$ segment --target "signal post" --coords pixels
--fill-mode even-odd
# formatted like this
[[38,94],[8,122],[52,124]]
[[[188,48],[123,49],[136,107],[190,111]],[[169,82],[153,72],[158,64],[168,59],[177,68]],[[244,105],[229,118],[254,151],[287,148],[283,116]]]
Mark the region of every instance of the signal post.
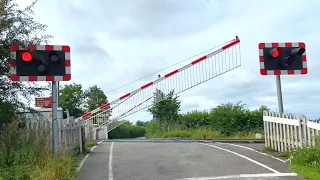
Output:
[[52,148],[55,155],[58,151],[58,121],[57,117],[58,101],[58,89],[57,85],[59,81],[71,81],[70,52],[70,46],[54,45],[33,45],[33,44],[23,47],[18,44],[12,44],[10,48],[11,55],[10,66],[11,66],[10,77],[12,81],[33,81],[31,82],[40,81],[52,81]]
[[258,48],[259,46],[259,56],[260,70],[260,74],[264,76],[267,75],[276,76],[276,84],[277,88],[278,104],[279,112],[283,114],[283,104],[281,84],[281,80],[280,75],[304,75],[308,73],[305,43],[301,42],[292,42],[278,43],[259,43]]

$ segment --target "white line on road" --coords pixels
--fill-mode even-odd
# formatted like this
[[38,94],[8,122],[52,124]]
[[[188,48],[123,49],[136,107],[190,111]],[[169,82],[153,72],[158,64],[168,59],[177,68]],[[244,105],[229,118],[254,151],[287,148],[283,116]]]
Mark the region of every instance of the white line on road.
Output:
[[248,157],[235,152],[227,149],[212,145],[203,143],[199,143],[197,144],[201,144],[203,145],[212,147],[228,152],[243,158],[249,160],[251,162],[256,164],[269,170],[275,173],[280,173],[280,172],[266,165],[259,162]]
[[217,142],[220,144],[225,144],[237,147],[243,148],[248,150],[253,151],[260,154],[270,157],[284,163],[286,163],[286,161],[281,159],[265,153],[261,152],[258,151],[252,148],[239,145],[235,144],[227,143],[221,143]]
[[243,178],[252,178],[269,177],[295,177],[298,175],[295,173],[266,173],[264,174],[244,174],[236,175],[213,177],[196,177],[192,178],[176,179],[177,180],[208,180],[225,179],[231,179],[238,178],[236,179]]
[[113,171],[112,167],[113,155],[113,150],[114,142],[112,142],[110,147],[109,158],[109,180],[113,180]]

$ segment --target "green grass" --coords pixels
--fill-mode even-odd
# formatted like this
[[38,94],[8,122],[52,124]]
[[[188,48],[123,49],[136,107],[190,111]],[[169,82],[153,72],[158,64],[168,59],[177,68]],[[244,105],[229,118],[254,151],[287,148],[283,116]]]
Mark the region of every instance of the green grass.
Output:
[[79,155],[67,150],[61,150],[56,157],[52,157],[50,133],[47,131],[42,130],[30,132],[28,136],[25,130],[17,130],[13,124],[3,130],[0,139],[0,180],[58,180],[72,180],[76,179],[76,168],[79,163]]
[[92,147],[98,145],[98,143],[96,142],[86,142],[86,147]]
[[291,167],[298,175],[299,173],[299,176],[307,180],[319,180],[320,178],[320,171],[311,167],[309,167],[302,165],[296,164],[292,164]]
[[308,180],[320,180],[320,145],[319,138],[317,138],[316,141],[316,147],[299,148],[294,151],[295,152],[287,153],[280,153],[275,151],[269,147],[265,147],[262,151],[262,152],[269,153],[275,156],[280,157],[287,159],[290,157],[290,166],[293,171],[294,171],[301,177]]
[[261,151],[261,152],[268,153],[277,152],[274,150],[270,147],[264,147]]
[[151,134],[147,134],[146,137],[149,138],[180,138],[199,139],[255,139],[255,133],[247,132],[242,132],[236,133],[230,136],[226,136],[221,134],[218,132],[206,130],[173,130],[164,132],[159,132],[149,135]]
[[319,180],[320,178],[320,147],[314,147],[310,148],[300,148],[298,149],[294,152],[292,154],[291,166],[293,170],[297,172],[298,174],[307,179],[315,180]]

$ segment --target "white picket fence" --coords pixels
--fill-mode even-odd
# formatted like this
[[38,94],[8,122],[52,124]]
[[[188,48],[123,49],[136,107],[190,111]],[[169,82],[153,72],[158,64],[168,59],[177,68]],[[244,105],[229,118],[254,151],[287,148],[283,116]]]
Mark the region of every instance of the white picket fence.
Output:
[[290,114],[282,114],[274,112],[265,111],[263,116],[264,126],[265,146],[271,148],[276,151],[285,152],[290,151],[296,148],[302,147],[306,147],[315,146],[316,138],[320,136],[320,123],[310,121],[304,116],[297,116]]
[[[71,149],[75,148],[78,143],[78,145],[82,143],[81,127],[84,127],[83,123],[76,122],[74,118],[70,117],[69,119],[63,119],[59,121],[58,122],[58,143],[59,147],[65,147],[71,150]],[[30,130],[34,130],[36,131],[41,129],[46,131],[50,133],[50,138],[51,140],[51,136],[52,122],[47,120],[37,120],[33,121],[26,121],[26,128]],[[82,148],[81,144],[80,147],[78,148]]]

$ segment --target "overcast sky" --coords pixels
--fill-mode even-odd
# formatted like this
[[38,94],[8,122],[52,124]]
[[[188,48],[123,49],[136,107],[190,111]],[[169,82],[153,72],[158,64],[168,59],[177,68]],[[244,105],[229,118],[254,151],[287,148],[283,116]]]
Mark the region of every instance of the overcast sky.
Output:
[[[276,111],[277,104],[275,81],[275,76],[261,76],[259,72],[258,42],[295,42],[302,41],[306,43],[306,48],[309,73],[304,76],[282,76],[282,82],[284,105],[284,111],[296,114],[304,114],[311,118],[320,117],[319,109],[320,103],[319,56],[315,55],[320,52],[320,36],[319,13],[320,1],[312,0],[305,1],[291,0],[219,0],[96,0],[92,1],[78,0],[58,0],[52,1],[40,0],[34,8],[36,13],[35,19],[40,22],[49,26],[47,33],[55,36],[50,44],[65,44],[71,46],[72,81],[67,83],[81,83],[85,88],[96,84],[104,90],[110,100],[114,100],[120,96],[139,87],[149,80],[157,78],[157,74],[144,80],[131,84],[111,93],[107,93],[113,89],[135,80],[232,39],[237,35],[241,40],[241,51],[242,67],[189,90],[181,95],[183,112],[197,109],[202,110],[211,108],[222,103],[243,101],[250,108],[257,108],[262,105],[266,105]],[[149,120],[150,116],[146,111],[133,118],[132,121],[141,120]],[[19,0],[22,7],[29,2],[27,0]],[[173,69],[167,69],[159,74],[165,74]],[[184,65],[187,61],[175,67]]]

